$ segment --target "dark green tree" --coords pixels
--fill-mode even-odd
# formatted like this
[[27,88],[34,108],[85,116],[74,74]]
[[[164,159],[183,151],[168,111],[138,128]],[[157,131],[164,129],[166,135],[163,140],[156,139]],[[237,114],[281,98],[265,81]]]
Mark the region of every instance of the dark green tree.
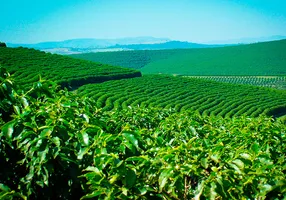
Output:
[[7,45],[5,43],[0,41],[0,47],[7,47]]

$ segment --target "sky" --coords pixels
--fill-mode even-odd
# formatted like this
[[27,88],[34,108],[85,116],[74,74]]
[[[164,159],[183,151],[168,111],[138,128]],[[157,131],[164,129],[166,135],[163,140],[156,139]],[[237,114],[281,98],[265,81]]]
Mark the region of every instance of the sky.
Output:
[[147,36],[168,38],[176,40],[205,43],[216,41],[236,39],[241,38],[264,37],[276,35],[282,35],[286,36],[286,0],[120,0],[12,0],[1,1],[0,24],[0,41],[11,43],[35,43],[47,41],[57,41],[80,38],[94,38],[105,39],[131,37]]

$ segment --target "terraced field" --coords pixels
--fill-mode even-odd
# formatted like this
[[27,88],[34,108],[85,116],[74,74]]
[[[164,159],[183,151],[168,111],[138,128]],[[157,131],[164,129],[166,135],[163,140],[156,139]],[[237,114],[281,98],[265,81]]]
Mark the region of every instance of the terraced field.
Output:
[[105,64],[101,64],[93,62],[76,59],[65,56],[51,54],[32,49],[24,48],[0,48],[0,64],[17,77],[18,83],[24,87],[27,87],[39,79],[39,74],[45,79],[55,81],[65,87],[71,87],[75,88],[88,83],[94,83],[117,79],[142,76],[140,72],[135,70],[112,66]]
[[286,76],[190,76],[188,77],[202,79],[211,80],[219,82],[231,83],[236,84],[242,84],[259,86],[266,87],[274,88],[279,89],[286,89]]
[[203,115],[230,117],[244,115],[255,117],[261,114],[272,115],[276,117],[281,116],[286,114],[286,91],[282,90],[281,91],[272,89],[243,85],[237,85],[197,79],[159,75],[146,75],[142,77],[122,80],[110,81],[98,84],[89,84],[78,88],[77,93],[96,99],[97,106],[105,110],[120,109],[130,106],[144,106],[148,107],[173,108],[177,111],[192,110]]

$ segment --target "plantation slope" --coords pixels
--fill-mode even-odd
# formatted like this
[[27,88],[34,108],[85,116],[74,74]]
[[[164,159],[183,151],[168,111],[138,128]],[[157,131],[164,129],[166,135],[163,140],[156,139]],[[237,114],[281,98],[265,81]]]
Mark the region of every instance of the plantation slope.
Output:
[[200,49],[183,49],[161,50],[128,51],[92,53],[71,55],[72,57],[99,62],[123,67],[139,69],[144,73],[159,73],[170,74],[193,75],[199,76],[202,75],[286,75],[286,40],[279,40],[281,41],[276,41],[253,44],[227,47]]
[[72,58],[64,56],[47,53],[32,49],[23,48],[0,48],[0,65],[8,69],[13,74],[16,76],[19,84],[25,87],[38,80],[39,73],[44,79],[55,81],[64,87],[75,88],[88,83],[95,83],[118,79],[136,77],[141,76],[140,72],[135,70],[118,67],[110,66],[106,64],[101,64]]
[[286,89],[286,76],[185,76],[188,77],[202,79],[211,80],[219,82],[231,83],[238,84],[254,85],[257,86],[267,87],[279,89]]
[[203,115],[207,115],[229,117],[244,115],[255,117],[261,114],[271,115],[278,117],[286,114],[286,91],[263,88],[253,86],[229,84],[191,78],[157,75],[146,75],[142,77],[108,82],[97,84],[90,84],[80,87],[77,91],[81,96],[85,95],[95,99],[98,107],[101,107],[105,110],[120,110],[132,106],[146,106],[150,108],[154,107],[165,108],[173,108],[177,111],[192,110]]
[[158,60],[165,59],[169,58],[170,56],[180,54],[186,51],[182,49],[174,49],[172,50],[143,50],[127,51],[105,52],[91,53],[77,54],[69,55],[69,56],[80,59],[109,64],[112,65],[125,67],[130,68],[138,69],[142,68],[149,63],[151,63]]
[[140,70],[144,73],[159,73],[170,74],[193,75],[286,75],[286,40],[280,40],[282,41],[277,41],[253,44],[228,47],[204,49],[195,49],[187,50],[183,53],[174,55],[168,58],[149,63]]

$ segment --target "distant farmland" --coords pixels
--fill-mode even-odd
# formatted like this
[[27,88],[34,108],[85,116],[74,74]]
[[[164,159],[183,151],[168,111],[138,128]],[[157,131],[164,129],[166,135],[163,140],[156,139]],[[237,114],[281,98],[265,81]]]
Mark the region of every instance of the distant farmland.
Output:
[[198,76],[242,75],[262,76],[277,75],[286,75],[286,40],[281,40],[279,41],[275,41],[244,45],[225,47],[201,49],[186,49],[164,50],[125,51],[121,52],[90,53],[86,54],[72,55],[72,57],[120,66],[125,67],[138,69],[145,74],[152,74],[156,73]]
[[202,79],[209,80],[213,80],[213,81],[229,83],[238,84],[242,84],[259,86],[272,88],[281,89],[286,89],[286,76],[186,76],[186,77]]

